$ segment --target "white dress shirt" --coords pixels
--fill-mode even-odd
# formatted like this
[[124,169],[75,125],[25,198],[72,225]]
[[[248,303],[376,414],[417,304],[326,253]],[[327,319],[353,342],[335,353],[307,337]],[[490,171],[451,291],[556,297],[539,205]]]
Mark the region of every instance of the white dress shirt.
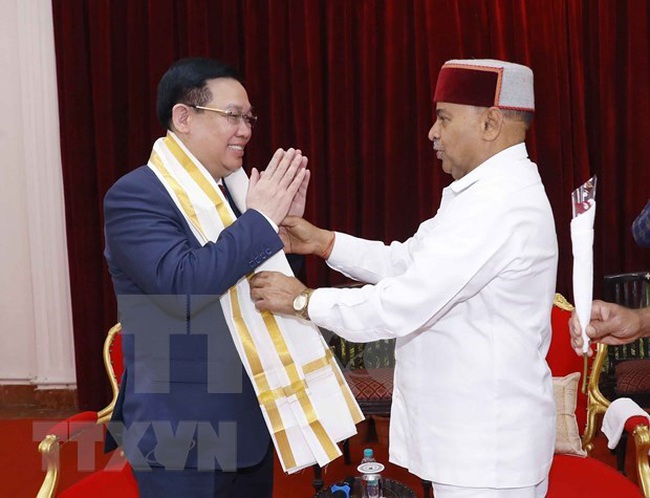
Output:
[[544,360],[550,343],[550,314],[555,288],[558,251],[553,215],[535,164],[529,160],[523,142],[499,153],[444,189],[440,207],[435,217],[423,222],[414,236],[403,243],[382,244],[339,233],[327,264],[354,279],[372,284],[356,289],[319,288],[312,294],[308,312],[313,322],[351,341],[364,342],[397,337],[395,377],[390,432],[390,460],[424,479],[458,486],[503,488],[535,485],[547,476],[553,456],[555,433],[555,411],[550,370]]

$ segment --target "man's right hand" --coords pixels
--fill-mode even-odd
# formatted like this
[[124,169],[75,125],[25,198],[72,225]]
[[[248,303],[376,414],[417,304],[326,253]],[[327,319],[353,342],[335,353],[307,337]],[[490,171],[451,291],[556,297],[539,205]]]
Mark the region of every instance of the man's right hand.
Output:
[[301,151],[290,148],[286,152],[282,149],[278,149],[264,171],[260,172],[254,167],[251,172],[250,181],[246,199],[246,208],[258,210],[279,225],[286,216],[297,192],[304,183],[307,172],[306,168],[307,158],[302,155]]
[[[634,310],[612,303],[597,300],[593,300],[590,323],[586,326],[586,333],[593,341],[609,345],[619,345],[629,343],[645,335],[648,324],[643,325],[644,317],[648,313],[648,309]],[[569,322],[572,346],[578,355],[582,355],[582,341],[580,324],[575,311]]]

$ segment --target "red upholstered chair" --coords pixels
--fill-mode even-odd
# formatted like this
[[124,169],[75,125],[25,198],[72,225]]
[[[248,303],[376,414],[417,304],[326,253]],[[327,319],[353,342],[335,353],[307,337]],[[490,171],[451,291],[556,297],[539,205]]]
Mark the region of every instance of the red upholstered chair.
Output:
[[[99,412],[88,411],[77,414],[55,425],[40,443],[39,449],[47,465],[46,475],[36,498],[50,498],[55,496],[63,498],[112,497],[129,498],[138,496],[137,486],[129,465],[119,449],[111,457],[107,465],[91,473],[65,490],[57,492],[60,474],[60,460],[63,453],[82,454],[81,447],[94,449],[96,443],[103,438],[106,423],[110,420],[117,397],[120,381],[123,371],[121,340],[121,325],[117,324],[109,330],[104,346],[104,362],[113,393],[113,398],[110,404]],[[91,459],[95,456],[93,450],[91,454],[86,453],[77,460],[78,470],[84,470],[84,465],[94,469],[94,462],[83,461],[82,458]]]
[[[556,452],[550,472],[548,498],[619,498],[643,496],[640,489],[624,476],[608,465],[589,456],[580,456],[558,452],[559,443],[556,439]],[[556,295],[552,316],[553,337],[547,359],[554,377],[554,385],[559,385],[559,380],[575,372],[583,372],[583,359],[577,356],[570,346],[568,323],[571,313],[572,307],[561,295]],[[590,451],[593,447],[592,440],[596,430],[595,424],[597,415],[604,412],[609,403],[602,395],[589,398],[578,387],[577,391],[576,428],[585,427],[581,445],[585,450]],[[649,483],[648,450],[650,446],[650,435],[646,419],[637,419],[631,418],[626,426],[634,435],[637,446],[638,477],[646,497],[650,497],[648,483]],[[572,417],[559,415],[564,421]],[[593,368],[599,367],[594,364]]]
[[[599,348],[596,360],[600,368],[594,370],[595,383],[591,388],[596,393],[602,392],[602,397],[612,401],[621,397],[630,398],[647,411],[650,410],[650,338],[644,337],[630,343],[616,346],[603,346]],[[606,275],[603,280],[603,286],[604,300],[616,303],[629,308],[638,308],[650,306],[650,270],[640,272]],[[624,433],[616,449],[618,470],[624,473],[627,439]]]

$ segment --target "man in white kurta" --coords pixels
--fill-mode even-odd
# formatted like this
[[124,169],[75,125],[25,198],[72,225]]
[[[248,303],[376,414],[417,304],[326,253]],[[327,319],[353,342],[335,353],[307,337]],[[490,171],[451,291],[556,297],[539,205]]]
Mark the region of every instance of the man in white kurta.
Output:
[[403,243],[385,244],[321,230],[298,218],[284,220],[288,235],[284,242],[300,252],[324,255],[329,266],[367,285],[359,289],[307,289],[297,281],[277,274],[262,274],[254,281],[252,294],[258,308],[284,312],[295,312],[349,340],[359,343],[396,337],[396,363],[390,433],[390,461],[433,483],[436,496],[544,496],[554,447],[555,419],[551,374],[545,360],[550,340],[550,314],[555,288],[557,261],[557,242],[552,212],[535,163],[530,161],[523,141],[533,107],[531,70],[501,61],[450,61],[443,66],[436,90],[437,120],[429,134],[445,171],[456,179],[444,191],[437,215],[421,224],[415,235]]

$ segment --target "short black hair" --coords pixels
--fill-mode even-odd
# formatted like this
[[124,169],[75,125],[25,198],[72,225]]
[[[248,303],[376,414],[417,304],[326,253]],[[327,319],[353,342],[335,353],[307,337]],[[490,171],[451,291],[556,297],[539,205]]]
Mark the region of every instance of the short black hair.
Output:
[[172,108],[179,103],[184,103],[190,105],[205,105],[211,100],[212,94],[205,84],[208,80],[220,78],[231,78],[243,84],[241,77],[235,69],[224,62],[208,58],[194,57],[181,59],[172,64],[162,77],[158,85],[157,98],[157,114],[160,124],[167,129],[171,129]]
[[526,130],[529,129],[534,117],[534,112],[530,111],[518,110],[506,109],[502,109],[502,112],[506,118],[510,119],[515,120],[523,121],[525,125]]

